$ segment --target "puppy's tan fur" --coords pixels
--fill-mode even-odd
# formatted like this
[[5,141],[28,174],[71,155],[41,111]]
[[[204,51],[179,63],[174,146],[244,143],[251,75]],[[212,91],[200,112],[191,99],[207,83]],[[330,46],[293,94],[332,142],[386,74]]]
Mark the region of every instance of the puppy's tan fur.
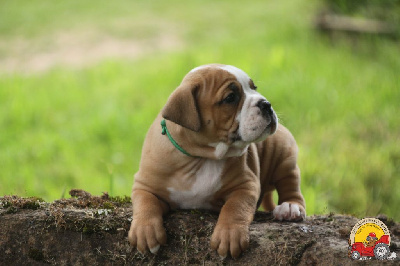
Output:
[[[211,239],[211,247],[217,251],[221,257],[226,257],[229,252],[234,259],[248,247],[249,241],[248,229],[259,201],[266,211],[274,211],[276,219],[299,220],[305,218],[305,203],[300,190],[300,172],[297,163],[297,145],[291,133],[281,124],[275,134],[268,136],[263,142],[249,143],[244,147],[235,146],[235,136],[239,126],[238,115],[242,110],[246,96],[243,84],[239,82],[238,77],[228,71],[221,70],[221,65],[211,65],[189,73],[178,88],[173,92],[164,108],[157,117],[149,129],[143,147],[140,168],[136,174],[132,193],[133,219],[129,233],[130,243],[143,253],[148,250],[155,254],[161,245],[166,244],[166,236],[162,218],[169,210],[182,207],[202,207],[221,212]],[[200,183],[198,171],[209,173],[219,173],[218,177],[205,175],[200,177],[208,178],[217,184],[210,195],[199,195],[193,192],[193,200],[196,204],[191,205],[190,191]],[[167,128],[177,143],[193,156],[184,155],[173,146],[167,136],[161,134],[160,123],[164,116],[167,120]],[[236,104],[221,104],[222,100],[232,91],[231,87],[238,88],[237,94],[240,99]],[[279,193],[279,206],[275,207],[272,198],[272,192],[275,188]],[[175,194],[187,192],[186,197],[190,201],[183,203],[178,201]],[[254,85],[250,79],[248,86],[253,89]],[[204,185],[207,186],[207,178]]]

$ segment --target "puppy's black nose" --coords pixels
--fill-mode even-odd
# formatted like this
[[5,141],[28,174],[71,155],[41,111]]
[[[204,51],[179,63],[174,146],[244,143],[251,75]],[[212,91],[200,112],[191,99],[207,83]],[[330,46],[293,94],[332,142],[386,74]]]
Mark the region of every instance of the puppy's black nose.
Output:
[[260,100],[257,104],[258,107],[260,108],[261,112],[264,116],[271,115],[272,115],[272,112],[271,103],[266,100]]

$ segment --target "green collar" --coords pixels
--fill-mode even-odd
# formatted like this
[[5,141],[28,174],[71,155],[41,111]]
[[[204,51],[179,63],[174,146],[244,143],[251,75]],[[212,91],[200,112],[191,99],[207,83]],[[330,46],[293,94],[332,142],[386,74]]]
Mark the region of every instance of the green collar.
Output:
[[164,118],[161,122],[162,131],[162,135],[167,135],[170,141],[179,151],[188,156],[192,156],[187,152],[180,146],[178,144],[172,137],[167,128],[165,119]]

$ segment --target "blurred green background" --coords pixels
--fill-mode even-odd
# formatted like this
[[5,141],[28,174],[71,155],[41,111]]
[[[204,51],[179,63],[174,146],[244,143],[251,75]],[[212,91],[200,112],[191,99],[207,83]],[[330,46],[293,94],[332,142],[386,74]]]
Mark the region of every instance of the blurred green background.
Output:
[[[246,2],[237,0],[221,1],[153,1],[149,0],[97,1],[66,0],[52,1],[2,0],[0,4],[0,195],[13,194],[24,196],[39,196],[49,201],[68,196],[68,190],[78,187],[97,195],[106,190],[113,196],[130,194],[134,174],[138,168],[143,140],[149,126],[172,92],[187,72],[198,65],[216,62],[235,65],[248,73],[278,113],[282,123],[291,130],[300,147],[299,164],[302,171],[302,191],[307,201],[307,214],[336,212],[352,214],[362,217],[384,213],[398,221],[400,217],[400,47],[397,39],[367,35],[348,36],[342,34],[330,36],[318,32],[313,25],[316,15],[322,10],[336,10],[347,1],[289,0],[275,1],[257,0]],[[356,9],[349,8],[342,13],[348,14]]]

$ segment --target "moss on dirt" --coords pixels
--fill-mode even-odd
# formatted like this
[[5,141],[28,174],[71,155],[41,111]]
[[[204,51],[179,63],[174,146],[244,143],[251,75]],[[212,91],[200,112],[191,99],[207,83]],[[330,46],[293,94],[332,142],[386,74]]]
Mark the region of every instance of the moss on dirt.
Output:
[[28,209],[35,210],[40,208],[42,203],[44,203],[43,199],[39,197],[34,197],[22,198],[14,195],[12,196],[8,196],[0,197],[0,208],[6,209],[6,213],[15,213],[20,209]]
[[[130,205],[131,201],[130,197],[126,196],[120,197],[121,196],[114,197],[110,197],[106,191],[100,196],[93,196],[89,193],[83,190],[78,189],[74,189],[69,192],[71,198],[66,199],[62,199],[54,201],[51,205],[53,209],[73,207],[82,209],[96,209],[113,210],[116,208]],[[44,206],[49,204],[45,202],[42,198],[36,197],[32,197],[24,198],[14,195],[8,196],[0,197],[0,209],[4,209],[6,213],[16,213],[20,209],[27,209],[36,210]],[[93,214],[96,216],[109,213],[105,211],[101,211]]]

